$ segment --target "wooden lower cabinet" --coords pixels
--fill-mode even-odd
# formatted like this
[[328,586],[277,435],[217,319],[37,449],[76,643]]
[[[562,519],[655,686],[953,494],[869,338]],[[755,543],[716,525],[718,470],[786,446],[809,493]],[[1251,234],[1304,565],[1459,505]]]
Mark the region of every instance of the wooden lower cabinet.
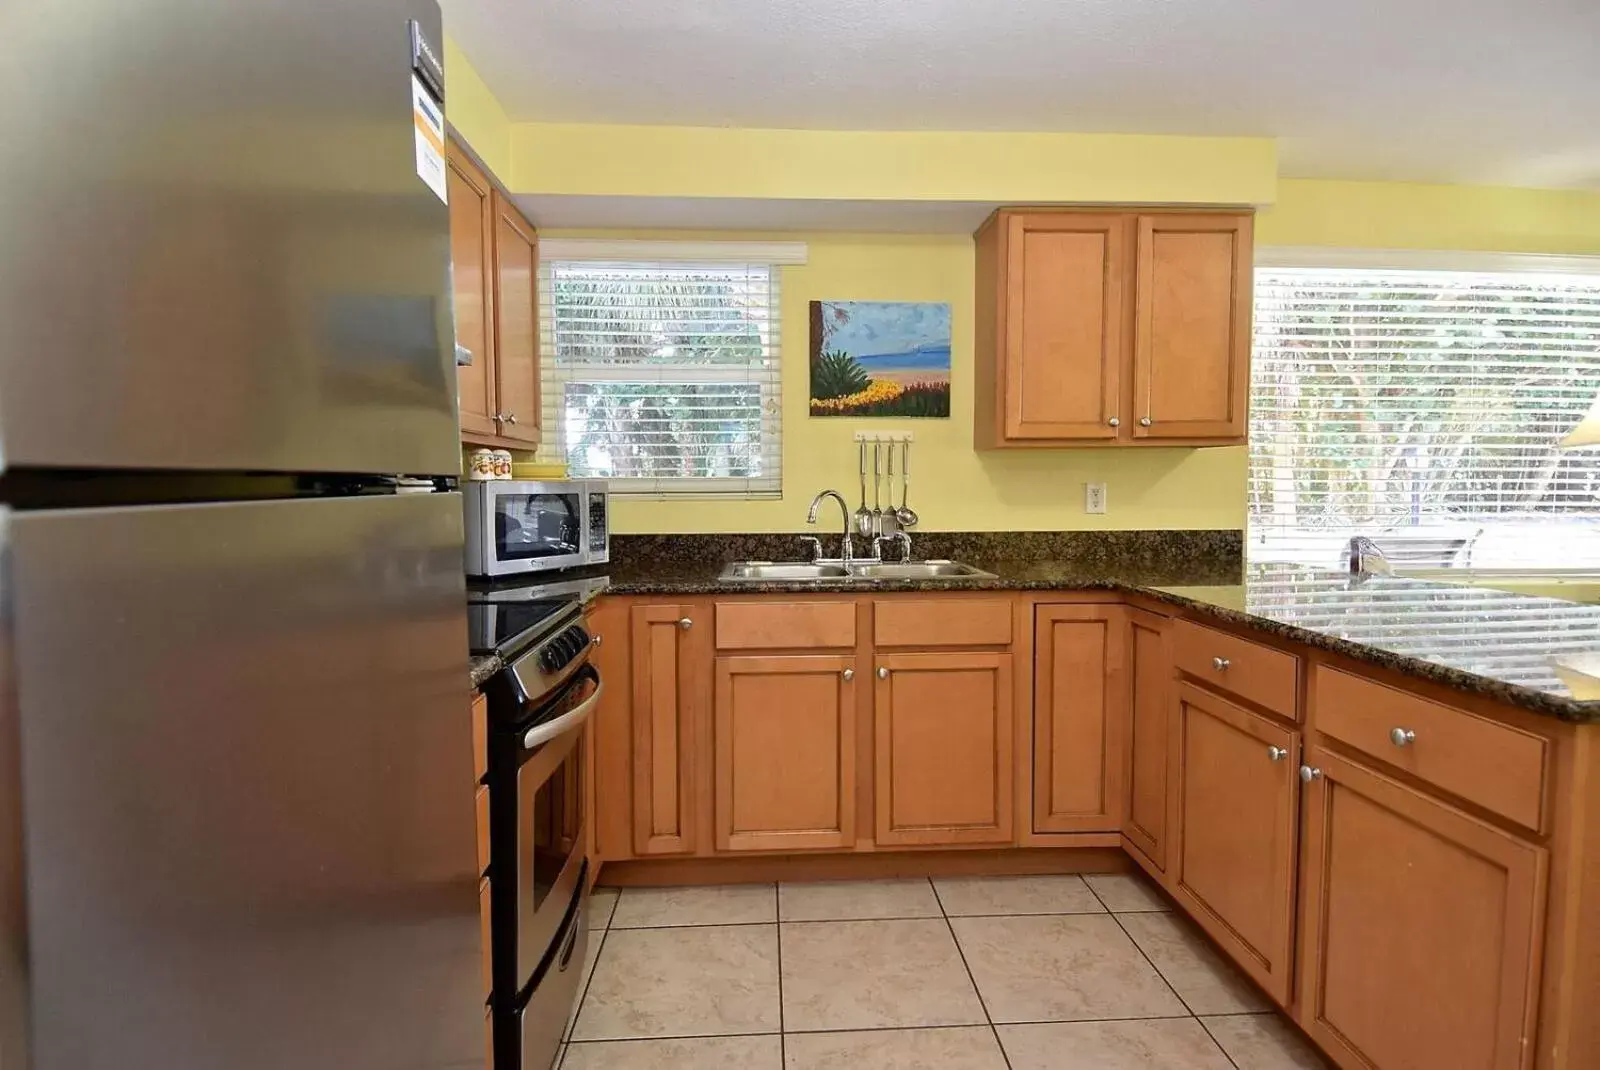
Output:
[[1009,653],[965,652],[882,654],[876,658],[875,731],[875,840],[879,846],[928,846],[1013,842],[1013,706],[1012,657]]
[[855,840],[856,737],[854,656],[727,656],[716,658],[714,711],[715,833],[718,851],[775,851],[850,848]]
[[1139,609],[1128,610],[1128,674],[1130,687],[1127,768],[1128,794],[1122,830],[1129,844],[1143,857],[1135,859],[1154,868],[1158,874],[1166,872],[1168,833],[1172,774],[1171,713],[1174,684],[1168,618]]
[[1121,606],[1097,605],[1040,605],[1035,612],[1035,683],[1033,712],[1032,829],[1034,833],[1115,832],[1121,828],[1124,802],[1126,704],[1128,697],[1126,673],[1126,615]]
[[1310,747],[1305,760],[1313,778],[1305,797],[1304,928],[1301,955],[1301,1025],[1341,1065],[1389,1070],[1521,1070],[1532,1065],[1547,866],[1546,852],[1407,786],[1322,749]]
[[709,646],[697,639],[710,633],[709,621],[700,622],[700,632],[696,634],[695,605],[642,604],[632,607],[631,620],[633,851],[638,855],[686,854],[695,851],[696,757],[704,708],[709,697],[705,671],[710,661]]
[[1292,993],[1296,851],[1299,798],[1299,734],[1189,683],[1178,684],[1177,727],[1178,760],[1176,853],[1168,887],[1199,923],[1270,994],[1286,1005]]

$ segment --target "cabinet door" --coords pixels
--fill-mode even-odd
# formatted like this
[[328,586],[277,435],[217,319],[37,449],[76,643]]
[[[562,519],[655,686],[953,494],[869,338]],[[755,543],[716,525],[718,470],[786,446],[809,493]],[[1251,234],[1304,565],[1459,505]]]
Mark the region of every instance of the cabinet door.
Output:
[[447,174],[456,344],[471,351],[473,363],[457,367],[460,423],[463,432],[492,435],[496,432],[494,399],[493,294],[491,208],[491,185],[482,173],[453,141],[447,145]]
[[907,846],[1013,842],[1012,655],[997,653],[921,653],[881,655],[877,658],[875,709],[875,779],[876,843]]
[[1252,221],[1249,215],[1147,215],[1138,219],[1132,432],[1138,439],[1206,439],[1243,440],[1247,428],[1246,417],[1249,374],[1252,274]]
[[536,294],[537,246],[535,232],[514,206],[496,191],[493,196],[495,271],[495,365],[500,437],[537,446],[540,436],[540,391],[538,357],[538,310]]
[[1039,834],[1120,830],[1124,795],[1127,696],[1125,614],[1119,606],[1042,605],[1035,610],[1035,688],[1033,730],[1033,831]]
[[1128,770],[1129,790],[1123,832],[1129,843],[1160,873],[1167,869],[1167,835],[1172,771],[1170,767],[1173,666],[1168,642],[1168,618],[1140,610],[1130,610],[1128,635],[1131,691]]
[[1124,360],[1123,298],[1130,216],[1114,214],[1043,214],[1012,216],[1008,222],[1005,274],[1004,437],[1009,440],[1115,439],[1119,431],[1121,371]]
[[1540,849],[1359,765],[1312,746],[1305,761],[1315,775],[1306,794],[1307,822],[1304,848],[1305,922],[1301,953],[1302,1025],[1341,1065],[1402,1069],[1444,1067],[1468,1070],[1520,1070],[1532,1064],[1547,855]]
[[692,641],[693,609],[683,605],[639,605],[632,608],[632,767],[634,852],[639,855],[691,853],[695,848],[695,761],[698,718],[704,699],[696,658],[697,644]]
[[1286,1005],[1291,997],[1295,851],[1299,796],[1298,771],[1299,735],[1190,684],[1178,685],[1179,732],[1177,857],[1170,887],[1202,927],[1271,995]]
[[853,847],[855,830],[855,659],[851,656],[725,656],[716,660],[715,711],[715,804],[717,848],[721,851],[787,850]]

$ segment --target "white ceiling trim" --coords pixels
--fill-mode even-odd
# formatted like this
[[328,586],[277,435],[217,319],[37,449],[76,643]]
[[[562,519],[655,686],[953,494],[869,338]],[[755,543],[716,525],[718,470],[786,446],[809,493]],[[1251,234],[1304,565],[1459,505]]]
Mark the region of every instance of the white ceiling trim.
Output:
[[1256,267],[1403,270],[1441,270],[1492,273],[1522,272],[1570,275],[1600,275],[1600,256],[1527,254],[1477,251],[1336,248],[1329,247],[1258,246],[1255,251]]
[[715,262],[763,263],[786,266],[804,265],[808,258],[808,248],[805,242],[678,241],[553,238],[540,240],[540,259],[565,261],[572,260],[633,262],[639,261],[704,263]]

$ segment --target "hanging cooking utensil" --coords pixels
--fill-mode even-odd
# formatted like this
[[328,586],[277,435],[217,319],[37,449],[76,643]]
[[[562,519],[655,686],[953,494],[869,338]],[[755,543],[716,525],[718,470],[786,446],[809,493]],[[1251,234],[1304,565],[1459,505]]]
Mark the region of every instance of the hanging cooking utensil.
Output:
[[856,531],[862,538],[870,538],[873,533],[873,515],[866,502],[867,452],[865,440],[858,443],[860,488],[860,505],[853,515],[853,523]]
[[[905,529],[915,527],[919,521],[918,513],[908,507],[909,477],[909,456],[910,440],[906,439],[902,445],[901,494],[901,505],[893,510],[900,528]],[[891,479],[890,490],[892,504],[893,494],[893,482]]]

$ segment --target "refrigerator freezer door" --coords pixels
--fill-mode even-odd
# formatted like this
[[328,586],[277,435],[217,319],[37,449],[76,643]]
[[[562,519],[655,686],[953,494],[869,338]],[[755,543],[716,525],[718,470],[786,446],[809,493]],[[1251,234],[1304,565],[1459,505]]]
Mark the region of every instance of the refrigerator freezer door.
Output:
[[11,149],[0,153],[0,451],[6,466],[366,473],[454,474],[459,471],[447,208],[418,173],[408,20],[416,19],[434,52],[441,48],[440,14],[434,0],[142,0],[27,4],[27,17],[6,19],[6,61],[0,65],[0,121]]
[[484,1018],[459,495],[432,495],[11,514],[9,543],[12,647],[19,712],[32,1070],[118,1070],[335,1068],[350,1070],[483,1066]]

